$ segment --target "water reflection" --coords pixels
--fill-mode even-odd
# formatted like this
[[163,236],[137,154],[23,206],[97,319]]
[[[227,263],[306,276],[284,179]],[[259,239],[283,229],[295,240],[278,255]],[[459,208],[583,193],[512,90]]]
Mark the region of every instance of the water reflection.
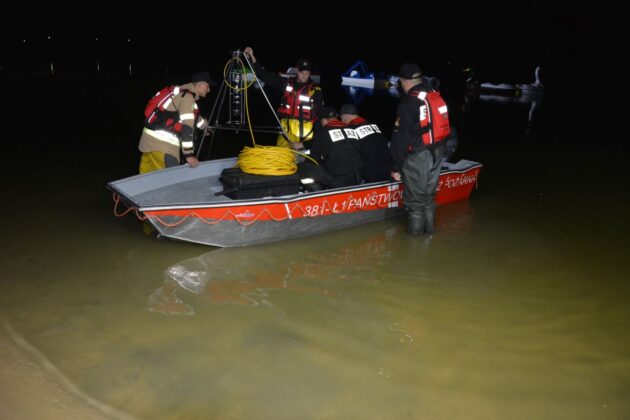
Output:
[[[224,248],[211,251],[168,267],[164,272],[164,283],[149,296],[148,303],[149,311],[170,315],[195,315],[191,294],[205,302],[217,305],[234,304],[249,306],[263,306],[282,313],[283,309],[271,301],[274,293],[281,290],[337,298],[342,296],[342,283],[354,279],[360,279],[366,272],[384,264],[394,251],[394,247],[401,242],[394,239],[402,232],[396,225],[371,235],[364,239],[352,241],[334,249],[319,249],[308,239],[270,245],[239,248]],[[469,201],[465,200],[447,205],[439,206],[436,221],[438,231],[455,233],[467,230],[471,227],[472,213]],[[416,242],[422,246],[430,244],[430,236]]]
[[[165,271],[163,284],[149,296],[149,310],[169,315],[191,315],[195,313],[192,303],[183,302],[184,296],[192,294],[206,302],[218,305],[233,304],[252,306],[263,306],[282,312],[281,308],[272,302],[273,293],[280,290],[338,298],[342,293],[339,287],[340,283],[359,276],[363,267],[379,263],[390,255],[398,229],[394,227],[368,238],[331,250],[312,249],[310,241],[295,242],[290,245],[278,244],[240,248],[224,248],[212,251],[168,267]],[[343,269],[350,266],[354,269]]]

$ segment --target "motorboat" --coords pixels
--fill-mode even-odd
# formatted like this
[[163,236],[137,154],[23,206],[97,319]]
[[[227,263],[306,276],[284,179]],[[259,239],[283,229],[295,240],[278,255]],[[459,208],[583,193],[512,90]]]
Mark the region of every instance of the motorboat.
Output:
[[485,82],[478,85],[478,90],[480,95],[503,96],[519,98],[520,97],[528,98],[524,101],[529,102],[529,98],[538,97],[542,96],[544,91],[544,87],[541,81],[541,74],[542,70],[539,65],[535,70],[535,78],[534,82],[530,83],[517,84],[501,83],[497,84]]
[[394,76],[388,76],[378,75],[367,70],[367,64],[362,60],[357,60],[341,77],[342,81],[341,85],[345,87],[347,86],[372,89],[377,88],[389,88],[397,86],[398,82],[398,77]]
[[[225,169],[236,167],[236,157],[205,161],[195,168],[182,165],[118,180],[107,184],[114,194],[115,214],[120,216],[133,211],[138,218],[151,224],[160,236],[193,243],[223,247],[242,246],[276,241],[316,234],[393,217],[404,213],[403,186],[401,182],[390,180],[317,191],[299,190],[295,193],[278,196],[268,195],[269,189],[262,190],[261,196],[254,198],[232,198],[227,194],[221,176]],[[436,199],[440,205],[468,198],[476,185],[482,164],[474,161],[461,160],[456,163],[444,162],[440,176]]]

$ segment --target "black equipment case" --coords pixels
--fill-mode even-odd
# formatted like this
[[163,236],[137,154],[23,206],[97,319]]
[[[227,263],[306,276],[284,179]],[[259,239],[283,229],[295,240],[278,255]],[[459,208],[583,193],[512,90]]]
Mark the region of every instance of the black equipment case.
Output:
[[224,190],[214,195],[225,195],[230,198],[235,199],[241,199],[260,198],[274,196],[293,195],[299,192],[301,183],[299,173],[283,176],[256,175],[243,172],[240,168],[227,168],[222,171],[219,179],[223,185]]

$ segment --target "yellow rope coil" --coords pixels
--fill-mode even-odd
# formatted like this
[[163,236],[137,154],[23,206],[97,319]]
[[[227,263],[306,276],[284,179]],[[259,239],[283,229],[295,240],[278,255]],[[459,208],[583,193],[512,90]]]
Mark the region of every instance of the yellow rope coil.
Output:
[[294,174],[297,170],[297,166],[294,154],[292,150],[284,147],[256,145],[254,148],[245,146],[238,156],[237,166],[245,172],[260,175],[273,175],[278,176]]
[[[245,108],[248,126],[254,147],[245,146],[239,155],[236,166],[247,173],[262,175],[269,175],[280,176],[293,174],[297,171],[297,167],[295,154],[303,156],[317,164],[317,162],[309,156],[285,147],[257,145],[253,134],[249,112],[248,95],[248,91],[251,85],[255,82],[256,76],[254,72],[254,80],[245,84],[243,88],[239,88],[230,84],[227,75],[227,70],[231,61],[237,61],[244,70],[244,64],[240,58],[234,57],[226,63],[224,70],[224,79],[227,86],[236,91],[244,90],[245,98]],[[243,77],[245,77],[245,71],[243,71]]]

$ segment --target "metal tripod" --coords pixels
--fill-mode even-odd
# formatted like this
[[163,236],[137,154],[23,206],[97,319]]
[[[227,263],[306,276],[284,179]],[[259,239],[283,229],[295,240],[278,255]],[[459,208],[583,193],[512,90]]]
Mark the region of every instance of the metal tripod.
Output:
[[[197,151],[198,158],[209,130],[210,130],[209,149],[206,156],[210,158],[215,135],[218,131],[231,131],[237,133],[242,130],[249,130],[256,132],[279,134],[283,133],[286,138],[287,136],[273,107],[260,81],[256,76],[248,56],[240,50],[231,51],[232,57],[227,64],[224,73],[224,78],[208,118],[208,123]],[[253,83],[257,84],[278,124],[274,127],[249,127],[245,107],[244,91]],[[245,63],[251,69],[251,73],[246,70]]]

